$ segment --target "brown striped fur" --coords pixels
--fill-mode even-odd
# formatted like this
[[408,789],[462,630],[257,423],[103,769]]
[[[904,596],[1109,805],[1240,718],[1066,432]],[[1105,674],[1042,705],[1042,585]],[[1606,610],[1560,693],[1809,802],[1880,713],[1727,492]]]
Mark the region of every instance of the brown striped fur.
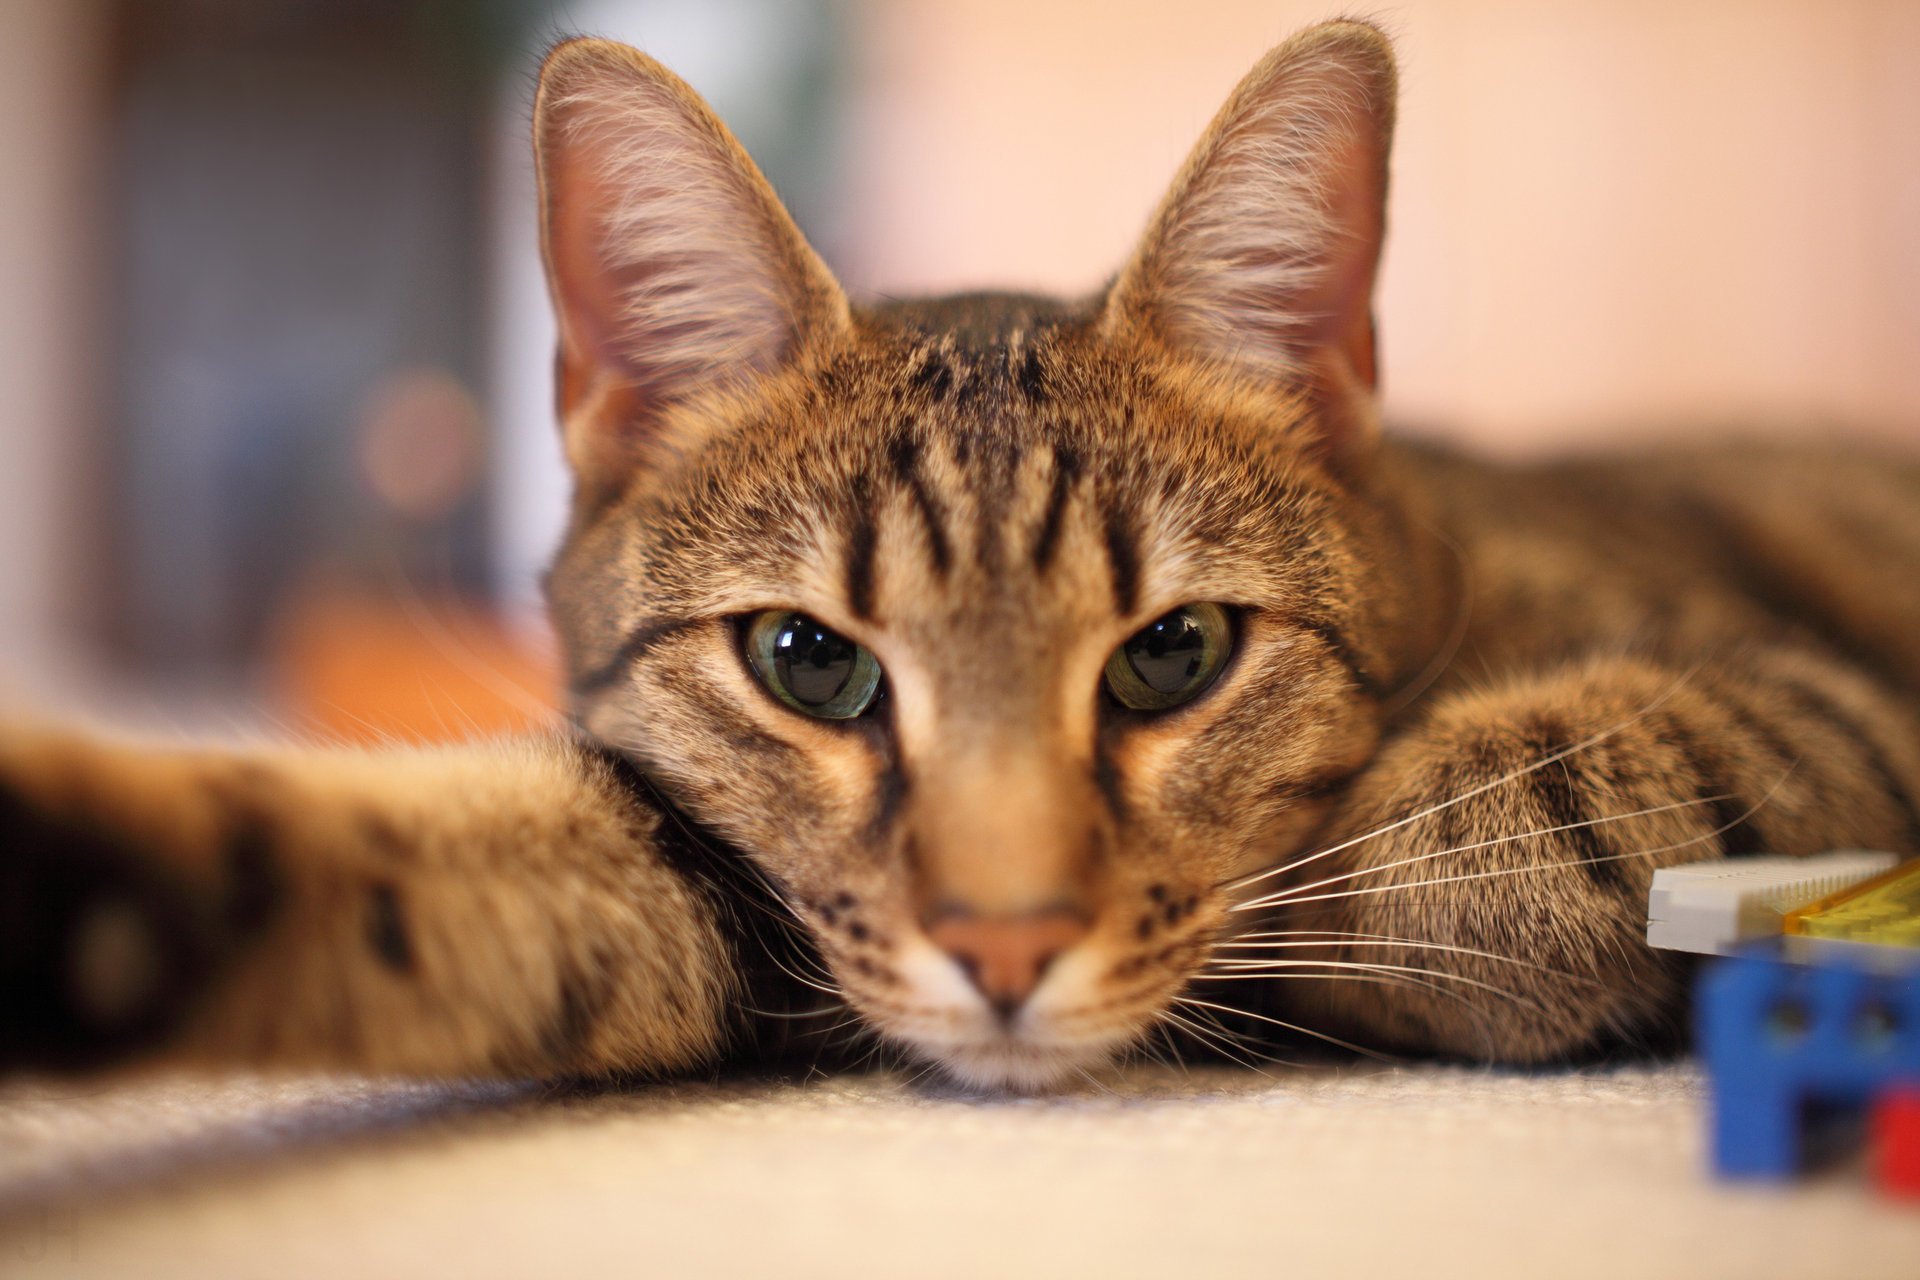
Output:
[[[1920,852],[1920,462],[1827,452],[1741,449],[1503,468],[1379,436],[1369,293],[1380,240],[1395,74],[1384,38],[1359,23],[1312,29],[1263,59],[1222,111],[1111,289],[1081,302],[996,294],[853,307],[729,134],[672,73],[620,45],[573,41],[549,57],[536,118],[547,259],[561,321],[560,410],[578,498],[548,587],[587,742],[503,744],[418,754],[170,758],[33,735],[0,743],[8,822],[25,834],[0,869],[42,923],[1,958],[28,1013],[11,1061],[88,1061],[163,1042],[200,1061],[322,1063],[427,1073],[665,1071],[736,1052],[815,986],[848,1003],[880,1037],[983,1085],[1048,1086],[1171,1023],[1237,1053],[1222,1011],[1392,1047],[1512,1061],[1554,1060],[1669,1033],[1683,975],[1641,941],[1652,869],[1707,854],[1859,845]],[[853,722],[810,720],[768,696],[741,657],[741,619],[769,608],[800,609],[873,650],[887,671],[881,710]],[[1107,656],[1144,623],[1189,601],[1230,607],[1237,647],[1220,681],[1191,703],[1154,717],[1121,709],[1100,692]],[[1071,916],[1077,932],[1015,1018],[996,1012],[929,932],[952,909],[1004,919]]]

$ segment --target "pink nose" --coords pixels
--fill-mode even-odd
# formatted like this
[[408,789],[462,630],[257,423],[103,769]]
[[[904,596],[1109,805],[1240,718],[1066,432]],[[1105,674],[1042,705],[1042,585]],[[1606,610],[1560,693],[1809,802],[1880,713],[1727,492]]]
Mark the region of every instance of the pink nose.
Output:
[[942,909],[926,929],[930,938],[953,958],[974,985],[1003,1018],[1010,1018],[1032,994],[1056,957],[1084,937],[1089,929],[1082,913],[1067,907],[1020,914],[979,914],[963,908],[951,907]]

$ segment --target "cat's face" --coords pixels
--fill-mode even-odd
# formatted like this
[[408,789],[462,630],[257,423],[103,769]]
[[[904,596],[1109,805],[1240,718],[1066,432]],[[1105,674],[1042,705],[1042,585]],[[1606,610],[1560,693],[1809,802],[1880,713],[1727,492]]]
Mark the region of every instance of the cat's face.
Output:
[[977,1083],[1043,1086],[1138,1039],[1193,976],[1233,905],[1227,885],[1303,844],[1323,815],[1324,797],[1364,763],[1376,742],[1384,692],[1404,671],[1392,521],[1371,498],[1366,460],[1373,342],[1365,312],[1377,241],[1392,66],[1372,30],[1342,23],[1272,54],[1234,97],[1164,206],[1139,256],[1107,296],[1079,307],[997,296],[867,311],[850,308],[727,135],[677,79],[631,52],[591,41],[557,50],[544,77],[539,122],[548,260],[562,321],[561,406],[581,494],[550,588],[584,726],[635,757],[689,813],[753,855],[818,938],[835,983],[881,1032]]

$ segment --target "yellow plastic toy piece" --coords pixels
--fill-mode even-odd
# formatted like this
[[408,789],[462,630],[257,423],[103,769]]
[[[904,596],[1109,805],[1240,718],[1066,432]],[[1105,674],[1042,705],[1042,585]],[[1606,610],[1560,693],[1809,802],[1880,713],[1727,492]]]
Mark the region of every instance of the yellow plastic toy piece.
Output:
[[1785,914],[1782,924],[1785,934],[1866,944],[1920,948],[1920,860],[1910,860],[1888,871]]

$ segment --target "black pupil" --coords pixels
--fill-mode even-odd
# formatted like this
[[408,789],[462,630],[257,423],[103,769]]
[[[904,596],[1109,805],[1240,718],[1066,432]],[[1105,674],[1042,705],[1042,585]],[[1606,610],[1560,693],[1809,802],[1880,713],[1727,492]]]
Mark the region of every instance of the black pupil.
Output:
[[1152,623],[1127,641],[1123,651],[1135,672],[1148,687],[1161,694],[1172,694],[1182,691],[1202,669],[1207,636],[1192,614],[1185,610],[1176,610]]
[[807,706],[825,706],[846,686],[853,671],[858,650],[853,642],[805,616],[795,614],[783,624],[774,641],[774,664],[779,678],[796,701]]

